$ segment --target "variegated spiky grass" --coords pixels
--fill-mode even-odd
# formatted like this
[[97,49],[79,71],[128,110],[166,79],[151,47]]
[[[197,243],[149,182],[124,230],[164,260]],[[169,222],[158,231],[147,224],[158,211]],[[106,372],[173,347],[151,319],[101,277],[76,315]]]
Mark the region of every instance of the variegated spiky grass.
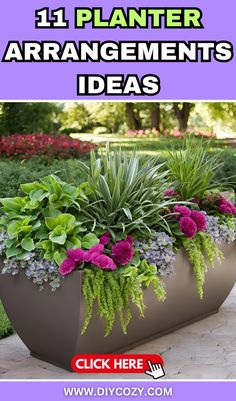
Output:
[[107,147],[106,153],[97,159],[95,153],[91,152],[91,158],[89,166],[79,161],[79,167],[86,176],[88,202],[81,212],[87,217],[88,224],[92,224],[93,228],[98,227],[105,229],[109,228],[110,232],[120,230],[127,233],[135,229],[141,230],[149,230],[153,227],[158,227],[168,230],[168,225],[165,219],[161,215],[160,211],[167,207],[170,202],[163,201],[162,194],[164,190],[165,177],[169,173],[163,170],[163,164],[157,164],[156,159],[150,158],[144,162],[134,153],[130,156],[121,150],[110,152]]

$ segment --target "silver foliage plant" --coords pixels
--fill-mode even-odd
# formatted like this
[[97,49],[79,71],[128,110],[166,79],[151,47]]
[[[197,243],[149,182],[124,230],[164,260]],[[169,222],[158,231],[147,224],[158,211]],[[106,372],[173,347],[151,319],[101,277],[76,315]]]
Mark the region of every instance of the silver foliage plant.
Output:
[[135,241],[135,246],[139,251],[141,255],[141,258],[146,260],[148,264],[157,267],[157,273],[161,276],[171,276],[174,272],[174,264],[176,253],[174,250],[174,238],[171,237],[164,232],[157,232],[153,231],[151,239],[148,241]]

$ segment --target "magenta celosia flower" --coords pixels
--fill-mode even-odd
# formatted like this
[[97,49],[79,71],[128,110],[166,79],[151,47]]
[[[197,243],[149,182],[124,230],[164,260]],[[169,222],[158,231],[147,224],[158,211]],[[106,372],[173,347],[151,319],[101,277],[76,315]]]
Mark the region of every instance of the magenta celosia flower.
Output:
[[127,241],[132,245],[134,240],[132,236],[130,235],[128,235],[126,239],[126,241]]
[[82,249],[78,248],[79,249],[73,249],[67,250],[66,254],[68,258],[78,263],[84,260],[84,251]]
[[178,196],[178,193],[172,188],[168,189],[162,194],[166,197],[173,197]]
[[196,223],[198,231],[205,231],[207,222],[205,214],[200,211],[195,210],[191,212],[191,216],[190,216],[192,220]]
[[233,211],[233,215],[236,216],[236,207],[234,207]]
[[189,217],[181,217],[179,224],[179,229],[184,233],[185,237],[189,238],[193,238],[197,232],[197,226],[195,222]]
[[224,198],[221,198],[218,202],[218,209],[221,213],[228,214],[233,214],[234,212],[234,207],[233,203]]
[[93,253],[91,256],[91,263],[100,268],[106,270],[115,270],[117,266],[116,265],[112,259],[108,256],[103,254],[97,253]]
[[60,274],[64,276],[69,274],[70,273],[74,270],[76,266],[76,262],[74,260],[70,259],[65,259],[60,266],[59,270]]
[[122,240],[113,245],[112,248],[112,255],[115,261],[116,262],[120,265],[125,265],[129,263],[129,262],[132,258],[134,254],[134,251],[130,243],[126,240]]
[[176,205],[174,208],[174,213],[176,214],[175,218],[178,220],[182,217],[190,217],[191,213],[191,211],[188,207],[180,205]]
[[104,245],[102,244],[97,244],[95,245],[88,250],[90,251],[88,251],[90,255],[94,253],[98,253],[101,254],[104,250]]
[[100,244],[104,245],[108,245],[106,244],[110,243],[111,239],[111,236],[109,232],[108,231],[106,232],[101,236],[99,240],[100,242]]
[[91,258],[91,253],[90,255],[89,251],[84,251],[83,261],[86,262],[90,262]]

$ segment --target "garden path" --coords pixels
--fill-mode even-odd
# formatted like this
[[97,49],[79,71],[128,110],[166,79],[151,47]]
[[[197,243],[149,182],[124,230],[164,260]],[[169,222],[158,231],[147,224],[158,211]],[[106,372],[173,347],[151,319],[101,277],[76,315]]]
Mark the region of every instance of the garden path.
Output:
[[[165,363],[166,379],[170,380],[175,379],[236,379],[236,339],[235,335],[236,329],[236,285],[229,297],[222,307],[219,313],[158,339],[153,340],[130,351],[130,353],[159,353],[163,356]],[[31,357],[27,349],[16,334],[0,341],[0,380],[13,379],[75,379],[139,379],[148,379],[149,377],[145,375],[87,375],[79,376]]]

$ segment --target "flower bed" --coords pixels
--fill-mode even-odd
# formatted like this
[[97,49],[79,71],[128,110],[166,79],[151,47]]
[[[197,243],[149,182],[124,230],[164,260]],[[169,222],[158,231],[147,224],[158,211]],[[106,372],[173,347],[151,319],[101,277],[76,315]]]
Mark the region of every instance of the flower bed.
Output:
[[172,129],[173,130],[165,129],[166,130],[160,132],[155,128],[146,128],[148,129],[132,130],[128,130],[125,135],[130,138],[157,138],[161,136],[164,137],[168,137],[183,138],[186,136],[190,136],[206,138],[210,139],[211,138],[216,138],[216,134],[215,133],[211,131],[197,130],[193,130],[189,129],[184,132],[176,128]]
[[14,134],[10,136],[2,136],[0,139],[0,157],[7,157],[10,159],[30,159],[35,156],[44,156],[49,158],[52,157],[58,159],[79,158],[87,154],[97,146],[89,142],[85,142],[73,139],[65,135],[54,136],[45,134]]

